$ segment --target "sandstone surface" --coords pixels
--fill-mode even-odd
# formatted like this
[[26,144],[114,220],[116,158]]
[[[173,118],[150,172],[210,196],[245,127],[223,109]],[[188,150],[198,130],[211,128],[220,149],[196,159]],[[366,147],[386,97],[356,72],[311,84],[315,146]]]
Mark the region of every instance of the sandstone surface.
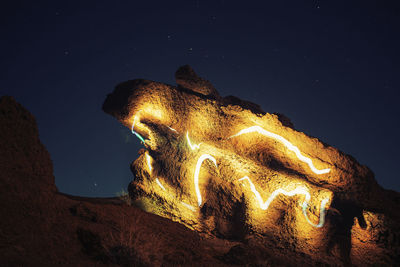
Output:
[[360,164],[352,157],[318,139],[296,130],[290,120],[283,115],[266,113],[256,104],[231,96],[221,97],[210,82],[197,76],[189,66],[182,66],[176,73],[177,86],[142,79],[132,80],[119,84],[107,98],[102,109],[113,116],[130,129],[141,141],[144,147],[139,156],[132,164],[134,179],[129,187],[130,198],[143,209],[180,223],[208,237],[216,237],[246,243],[256,242],[259,249],[271,248],[290,251],[306,255],[314,261],[329,264],[348,265],[393,264],[400,261],[399,194],[382,188],[377,183],[371,170]]

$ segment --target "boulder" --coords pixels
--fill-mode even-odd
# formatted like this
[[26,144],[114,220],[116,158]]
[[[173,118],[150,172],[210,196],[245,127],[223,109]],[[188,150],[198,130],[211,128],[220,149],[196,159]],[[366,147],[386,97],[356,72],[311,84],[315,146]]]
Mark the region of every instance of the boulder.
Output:
[[145,149],[131,166],[135,178],[128,187],[130,196],[142,209],[180,223],[207,236],[244,242],[255,240],[267,248],[272,246],[305,254],[316,262],[343,264],[390,264],[400,260],[399,227],[399,194],[379,187],[370,168],[360,164],[352,157],[324,143],[318,139],[296,130],[288,118],[282,114],[265,113],[258,105],[231,96],[222,98],[208,81],[197,76],[189,66],[179,68],[176,74],[178,86],[140,79],[120,83],[104,102],[103,110],[116,118],[140,139]]

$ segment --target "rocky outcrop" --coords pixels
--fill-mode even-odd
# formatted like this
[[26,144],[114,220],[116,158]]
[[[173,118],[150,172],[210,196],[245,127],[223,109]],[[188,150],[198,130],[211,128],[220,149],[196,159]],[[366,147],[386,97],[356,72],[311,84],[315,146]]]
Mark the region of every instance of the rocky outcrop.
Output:
[[132,131],[142,142],[145,148],[131,166],[135,178],[129,186],[130,197],[143,209],[178,222],[209,237],[218,237],[249,244],[255,242],[260,250],[277,250],[305,255],[315,262],[343,265],[393,264],[400,261],[399,226],[399,194],[382,189],[377,183],[371,170],[360,164],[352,157],[318,140],[294,129],[293,124],[284,115],[265,113],[258,105],[232,97],[221,97],[213,86],[207,81],[198,77],[190,67],[185,66],[176,71],[177,86],[145,80],[134,80],[121,83],[107,98],[102,109],[115,117]]
[[[14,192],[22,191],[21,184],[17,182],[13,184],[13,179],[19,179],[14,176],[22,175],[26,176],[23,187],[25,191],[29,188],[34,188],[39,192],[57,192],[54,182],[53,169],[49,153],[40,142],[36,122],[32,115],[11,97],[0,97],[0,123],[1,127],[0,134],[0,162],[1,174],[7,181],[12,188],[8,189]],[[40,190],[36,187],[40,184]]]
[[197,92],[203,95],[213,97],[215,98],[220,96],[219,95],[217,91],[214,87],[209,81],[199,77],[189,65],[186,65],[181,67],[176,71],[175,76],[176,82],[181,88],[185,88],[190,90],[194,92]]

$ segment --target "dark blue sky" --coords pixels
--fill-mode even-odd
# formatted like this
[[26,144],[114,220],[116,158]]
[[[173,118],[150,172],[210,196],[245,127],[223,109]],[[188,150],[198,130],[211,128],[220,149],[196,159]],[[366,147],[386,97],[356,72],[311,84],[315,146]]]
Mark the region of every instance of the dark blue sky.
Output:
[[236,2],[225,0],[206,1],[200,0],[174,1],[2,1],[0,8],[0,95],[12,95],[36,116],[41,139],[51,154],[55,170],[56,183],[60,191],[72,194],[90,196],[112,196],[126,186],[132,178],[128,165],[137,157],[140,142],[114,119],[102,112],[101,107],[106,95],[111,92],[117,83],[134,78],[144,78],[174,84],[174,72],[180,65],[189,64],[202,76],[213,82],[221,95],[233,95],[258,103],[268,112],[280,112],[291,118],[296,128],[320,139],[355,157],[359,162],[368,166],[373,170],[379,183],[385,187],[400,191],[400,181],[397,169],[400,162],[399,143],[400,36],[400,8],[396,1],[300,1],[244,1]]

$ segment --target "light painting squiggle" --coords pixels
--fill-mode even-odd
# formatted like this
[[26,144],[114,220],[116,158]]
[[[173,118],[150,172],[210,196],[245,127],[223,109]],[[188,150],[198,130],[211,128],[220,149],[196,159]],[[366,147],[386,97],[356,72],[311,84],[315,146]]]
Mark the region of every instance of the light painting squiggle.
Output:
[[188,143],[189,147],[193,150],[201,148],[200,147],[201,143],[197,144],[192,144],[189,137],[188,132],[187,132],[186,136]]
[[204,160],[208,159],[212,161],[216,167],[218,167],[215,158],[208,154],[204,154],[202,155],[201,155],[197,162],[195,170],[194,179],[195,189],[198,201],[198,206],[201,206],[202,202],[202,199],[199,187],[199,175],[201,166]]
[[162,190],[166,191],[165,187],[162,185],[158,178],[156,178],[156,182]]
[[254,184],[252,182],[249,177],[245,176],[237,181],[247,180],[249,182],[251,191],[253,192],[262,210],[267,210],[272,201],[280,194],[283,194],[287,196],[292,196],[300,194],[305,196],[305,200],[302,204],[302,210],[305,217],[308,223],[315,227],[319,228],[323,226],[325,221],[325,216],[326,212],[325,207],[328,202],[329,202],[329,198],[326,198],[321,201],[319,224],[315,224],[310,221],[307,214],[307,210],[311,197],[309,192],[307,188],[303,186],[296,187],[294,190],[288,191],[280,188],[274,191],[264,203],[260,193],[256,189]]
[[134,119],[132,123],[131,130],[131,132],[137,136],[141,141],[141,142],[145,143],[145,139],[138,133],[135,130],[134,132],[134,127],[137,122],[139,119],[138,115],[135,115]]
[[150,174],[152,173],[151,156],[150,158],[150,154],[149,156],[148,152],[144,155],[146,155],[146,159]]
[[177,130],[171,127],[167,126],[171,131],[177,132]]
[[196,208],[191,205],[188,204],[184,202],[181,202],[182,205],[189,209],[193,211],[196,211]]
[[242,130],[236,134],[227,138],[229,139],[243,134],[255,132],[274,139],[277,140],[287,147],[290,150],[294,152],[299,160],[304,162],[307,163],[310,168],[314,173],[319,174],[324,174],[330,172],[330,169],[324,169],[320,170],[316,169],[312,162],[310,158],[303,156],[298,148],[292,144],[286,139],[281,136],[274,133],[268,131],[264,129],[259,126],[253,126]]
[[323,226],[325,222],[326,209],[325,207],[328,202],[329,202],[329,198],[326,198],[321,201],[320,210],[320,216],[319,223],[317,224],[312,223],[309,219],[307,213],[308,204],[307,202],[303,202],[302,208],[303,214],[305,217],[308,223],[317,228],[319,228]]

